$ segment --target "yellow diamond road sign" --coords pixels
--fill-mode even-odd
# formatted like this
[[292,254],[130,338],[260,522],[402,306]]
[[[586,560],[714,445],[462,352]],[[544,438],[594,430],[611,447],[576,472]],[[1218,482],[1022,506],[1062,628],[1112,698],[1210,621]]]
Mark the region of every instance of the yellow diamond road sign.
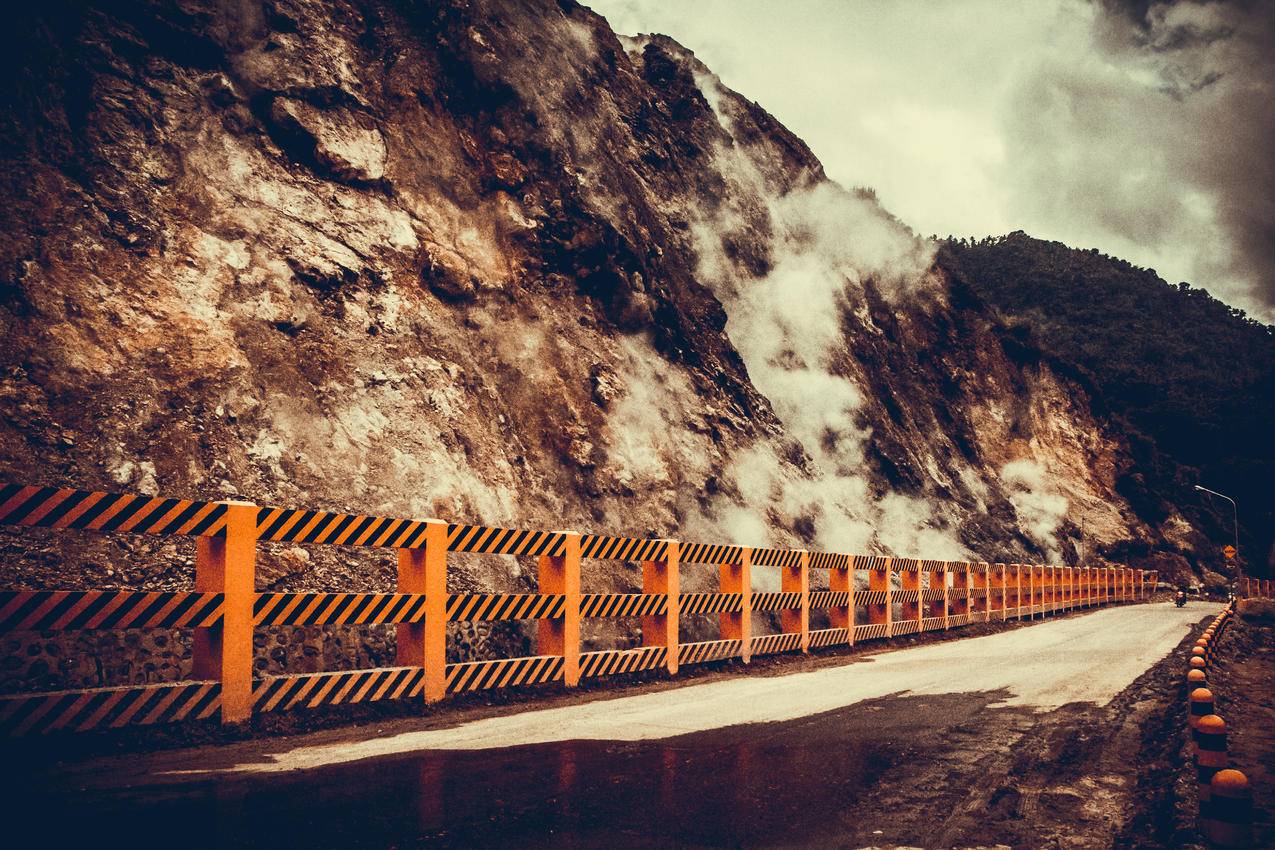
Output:
[[1224,555],[1229,559],[1234,559],[1237,553],[1237,551],[1235,547],[1231,545],[1227,545],[1222,550]]

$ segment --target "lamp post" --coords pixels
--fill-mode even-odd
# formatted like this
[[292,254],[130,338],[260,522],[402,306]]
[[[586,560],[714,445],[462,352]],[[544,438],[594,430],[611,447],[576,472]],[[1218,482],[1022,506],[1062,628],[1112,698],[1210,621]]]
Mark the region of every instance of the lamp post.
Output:
[[1238,564],[1239,539],[1238,541],[1238,519],[1237,506],[1235,500],[1226,495],[1199,485],[1195,485],[1193,489],[1223,498],[1232,503],[1233,511],[1234,535],[1236,554],[1236,559]]

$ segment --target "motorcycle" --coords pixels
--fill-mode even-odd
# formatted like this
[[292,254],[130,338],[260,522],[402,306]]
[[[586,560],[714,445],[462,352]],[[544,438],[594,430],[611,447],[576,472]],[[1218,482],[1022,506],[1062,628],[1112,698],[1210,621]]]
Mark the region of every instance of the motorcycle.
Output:
[[1187,599],[1187,595],[1185,591],[1180,590],[1176,592],[1174,600],[1176,607],[1181,608],[1186,604]]

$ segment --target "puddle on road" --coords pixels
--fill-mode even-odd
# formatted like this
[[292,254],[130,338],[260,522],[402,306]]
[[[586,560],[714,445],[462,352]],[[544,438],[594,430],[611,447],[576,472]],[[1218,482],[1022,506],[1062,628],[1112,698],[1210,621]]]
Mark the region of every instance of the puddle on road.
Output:
[[47,812],[51,846],[237,846],[333,848],[438,846],[603,847],[786,845],[818,846],[862,836],[868,844],[880,823],[855,823],[854,806],[891,767],[944,750],[943,730],[968,722],[1004,694],[964,694],[877,700],[794,721],[727,728],[656,741],[622,742],[574,741],[501,750],[431,751],[266,777],[223,779],[134,792],[89,792],[7,798],[30,818],[34,806]]

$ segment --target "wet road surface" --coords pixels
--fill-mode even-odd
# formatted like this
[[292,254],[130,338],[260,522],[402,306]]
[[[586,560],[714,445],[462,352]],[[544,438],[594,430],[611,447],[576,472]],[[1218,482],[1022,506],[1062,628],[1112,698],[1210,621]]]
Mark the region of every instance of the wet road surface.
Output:
[[[1011,841],[1043,835],[1051,818],[1075,836],[1091,818],[1097,836],[1118,827],[1119,812],[1135,781],[1140,717],[1152,712],[1154,673],[1136,679],[1177,645],[1195,622],[1217,606],[1179,611],[1159,605],[1112,609],[987,636],[883,653],[871,661],[790,676],[750,677],[476,721],[450,729],[415,732],[381,749],[359,742],[284,750],[230,773],[214,751],[119,760],[79,788],[73,771],[6,791],[7,824],[33,819],[41,825],[40,846],[313,847],[455,847],[846,846]],[[679,724],[693,715],[700,728],[680,733]],[[1071,706],[1070,692],[1092,702]],[[322,765],[281,772],[281,765]],[[788,699],[776,700],[774,688],[787,689]],[[243,772],[256,764],[274,772]]]

